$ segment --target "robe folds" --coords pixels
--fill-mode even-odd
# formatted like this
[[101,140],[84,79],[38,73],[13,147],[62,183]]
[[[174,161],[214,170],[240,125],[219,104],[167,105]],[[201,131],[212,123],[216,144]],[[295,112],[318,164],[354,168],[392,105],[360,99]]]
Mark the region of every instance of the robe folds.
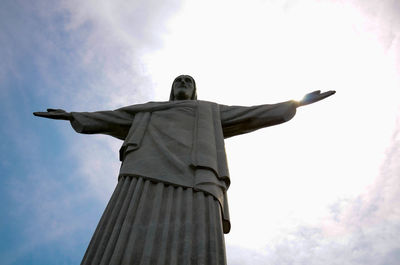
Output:
[[90,134],[100,133],[110,135],[124,141],[120,150],[121,168],[119,174],[119,181],[124,180],[128,177],[141,179],[155,183],[161,183],[167,187],[171,187],[188,189],[195,194],[200,191],[206,196],[210,196],[218,203],[220,212],[219,219],[223,233],[228,233],[230,229],[229,211],[226,192],[230,184],[229,174],[224,144],[224,139],[288,121],[295,115],[297,105],[294,100],[276,104],[246,107],[240,106],[228,106],[200,100],[181,100],[183,101],[153,102],[129,106],[110,111],[86,112],[72,112],[71,126],[79,133]]

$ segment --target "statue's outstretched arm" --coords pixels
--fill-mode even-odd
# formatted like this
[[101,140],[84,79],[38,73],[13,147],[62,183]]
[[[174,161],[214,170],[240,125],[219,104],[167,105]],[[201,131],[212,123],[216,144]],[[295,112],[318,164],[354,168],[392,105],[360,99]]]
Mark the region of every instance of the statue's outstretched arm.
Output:
[[33,112],[35,116],[52,119],[65,120],[69,120],[74,130],[79,133],[90,134],[106,134],[124,140],[128,132],[134,118],[134,114],[125,110],[119,109],[112,111],[81,112],[67,112],[61,109],[47,109],[47,112]]
[[68,120],[72,120],[72,114],[61,109],[49,109],[51,108],[47,109],[47,112],[34,112],[33,115],[40,117],[49,118],[49,119]]
[[223,132],[225,138],[246,133],[266,127],[275,125],[286,122],[293,118],[299,105],[298,101],[291,100],[285,102],[274,104],[266,104],[255,106],[246,107],[242,106],[231,106],[219,105],[220,109],[220,115]]
[[302,100],[298,101],[298,107],[306,105],[311,104],[324,99],[336,93],[337,92],[332,90],[323,93],[322,94],[320,90],[316,90],[318,91],[314,91],[305,95]]
[[239,106],[231,106],[219,105],[220,111],[220,115],[223,132],[225,138],[250,132],[262,128],[279,124],[291,120],[295,114],[298,107],[314,103],[330,96],[336,93],[335,91],[329,91],[322,93],[318,90],[305,95],[302,100],[298,101],[292,100],[275,104],[267,104],[256,106],[247,107]]

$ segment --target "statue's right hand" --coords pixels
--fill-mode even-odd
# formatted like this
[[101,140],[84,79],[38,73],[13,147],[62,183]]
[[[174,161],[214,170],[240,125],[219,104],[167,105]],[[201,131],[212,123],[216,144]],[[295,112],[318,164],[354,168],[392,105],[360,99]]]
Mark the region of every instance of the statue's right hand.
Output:
[[34,112],[33,115],[46,118],[64,120],[71,120],[72,118],[72,117],[71,113],[64,111],[66,110],[58,109],[47,109],[47,112]]

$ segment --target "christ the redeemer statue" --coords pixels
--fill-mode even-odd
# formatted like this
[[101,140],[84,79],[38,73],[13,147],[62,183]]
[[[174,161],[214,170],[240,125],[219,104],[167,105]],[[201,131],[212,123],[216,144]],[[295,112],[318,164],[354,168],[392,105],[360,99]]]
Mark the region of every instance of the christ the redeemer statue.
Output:
[[224,139],[288,121],[295,115],[297,108],[323,99],[332,95],[334,91],[323,92],[317,91],[308,94],[300,101],[289,101],[276,104],[247,107],[239,106],[228,106],[205,101],[197,100],[196,86],[193,78],[187,75],[181,75],[174,80],[169,102],[152,102],[124,107],[111,111],[85,112],[69,112],[59,109],[49,109],[45,112],[34,112],[36,116],[54,119],[69,120],[76,132],[87,134],[102,133],[124,140],[120,152],[121,167],[116,188],[103,214],[81,264],[188,265],[192,264],[221,265],[226,263],[224,234],[230,231],[229,213],[226,193],[230,183],[224,144]]

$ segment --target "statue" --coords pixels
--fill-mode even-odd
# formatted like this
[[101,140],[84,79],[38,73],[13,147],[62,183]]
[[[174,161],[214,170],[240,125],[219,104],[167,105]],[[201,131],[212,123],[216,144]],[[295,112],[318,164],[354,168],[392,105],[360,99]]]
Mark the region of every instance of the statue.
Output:
[[298,107],[313,103],[333,95],[335,91],[322,92],[316,91],[308,94],[300,101],[289,101],[276,104],[247,107],[222,105],[197,99],[195,79],[187,75],[180,75],[173,82],[169,102],[152,102],[124,107],[111,111],[85,112],[69,112],[59,109],[49,109],[45,112],[35,112],[34,115],[52,119],[69,120],[76,132],[87,134],[102,133],[124,140],[120,152],[121,167],[116,188],[103,214],[82,261],[82,264],[209,264],[215,265],[226,264],[224,234],[230,231],[229,211],[226,193],[230,182],[223,139],[288,121],[294,116]]

